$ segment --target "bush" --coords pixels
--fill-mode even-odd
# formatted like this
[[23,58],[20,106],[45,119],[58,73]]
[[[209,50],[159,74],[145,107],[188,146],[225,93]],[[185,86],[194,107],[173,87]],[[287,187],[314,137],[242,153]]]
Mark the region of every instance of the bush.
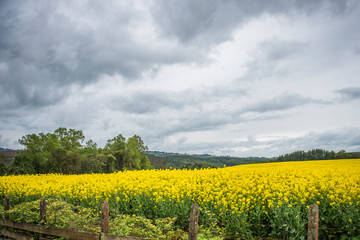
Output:
[[[87,232],[99,232],[99,217],[95,215],[93,211],[87,208],[75,206],[73,205],[57,199],[48,199],[46,205],[47,203],[46,216],[46,221],[45,225],[49,226],[53,226],[59,228]],[[39,224],[39,213],[40,199],[35,201],[27,202],[16,205],[14,208],[8,211],[9,215],[9,219],[17,222],[24,223]]]
[[131,236],[144,238],[157,239],[187,239],[187,235],[181,230],[176,229],[174,225],[175,218],[170,218],[158,219],[153,221],[145,218],[133,215],[117,215],[115,218],[111,219],[109,224],[110,228],[109,232],[118,235],[127,236]]

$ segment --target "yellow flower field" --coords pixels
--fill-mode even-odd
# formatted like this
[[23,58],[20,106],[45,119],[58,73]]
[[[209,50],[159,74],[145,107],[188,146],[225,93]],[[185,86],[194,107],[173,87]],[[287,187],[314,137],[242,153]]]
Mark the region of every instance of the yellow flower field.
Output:
[[236,211],[251,207],[254,201],[265,206],[270,206],[286,204],[290,202],[293,204],[306,203],[310,200],[327,198],[331,200],[331,205],[345,204],[360,204],[360,159],[352,160],[337,160],[272,163],[245,165],[216,169],[190,170],[156,170],[128,171],[109,174],[61,175],[56,174],[9,176],[0,177],[0,192],[2,196],[8,195],[20,198],[28,196],[59,196],[78,199],[84,201],[109,198],[120,194],[128,198],[141,194],[149,195],[156,201],[164,201],[164,199],[170,199],[174,201],[180,201],[185,197],[189,197],[200,204],[212,203],[227,206]]
[[[120,211],[143,215],[158,216],[160,211],[165,211],[164,203],[172,211],[180,211],[178,206],[184,205],[188,206],[193,202],[197,202],[202,209],[211,211],[221,218],[221,214],[241,215],[246,217],[247,221],[259,218],[260,223],[275,223],[265,217],[269,215],[277,214],[277,209],[291,212],[291,209],[304,210],[308,205],[317,203],[326,210],[348,208],[352,206],[356,209],[360,208],[360,159],[348,159],[346,160],[335,160],[292,162],[272,163],[245,165],[215,169],[189,170],[152,170],[128,171],[108,174],[62,175],[55,174],[39,175],[5,176],[0,177],[0,194],[2,198],[7,195],[19,201],[54,196],[98,209],[102,201],[106,199]],[[354,216],[348,217],[348,223],[355,224],[359,223],[359,209]],[[258,217],[249,216],[252,211]]]

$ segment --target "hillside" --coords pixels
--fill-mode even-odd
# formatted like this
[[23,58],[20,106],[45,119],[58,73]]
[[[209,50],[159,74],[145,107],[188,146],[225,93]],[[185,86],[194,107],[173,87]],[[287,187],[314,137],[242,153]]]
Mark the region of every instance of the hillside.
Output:
[[12,149],[4,148],[0,147],[0,151],[14,151]]
[[181,168],[185,167],[188,168],[215,167],[232,166],[244,164],[259,163],[268,162],[270,158],[260,157],[240,157],[222,156],[218,156],[206,154],[188,154],[174,153],[155,151],[147,151],[147,155],[154,168],[158,169],[161,168]]
[[13,150],[0,148],[0,162],[2,162],[8,164],[11,162],[11,161],[20,150]]

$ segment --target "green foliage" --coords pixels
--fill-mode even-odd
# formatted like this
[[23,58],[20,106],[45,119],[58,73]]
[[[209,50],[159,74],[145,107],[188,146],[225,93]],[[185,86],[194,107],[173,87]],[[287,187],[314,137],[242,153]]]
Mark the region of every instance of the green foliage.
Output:
[[225,235],[225,229],[221,226],[219,226],[218,221],[218,216],[215,215],[215,213],[207,209],[200,207],[199,208],[199,222],[203,223],[199,226],[199,230],[198,239],[200,240],[205,239],[209,239],[218,240],[222,239],[221,237],[216,235]]
[[11,174],[22,174],[27,173],[31,174],[36,173],[42,173],[57,172],[69,174],[70,173],[79,173],[81,165],[80,156],[80,149],[85,138],[81,130],[58,128],[52,133],[29,134],[19,139],[19,143],[25,147],[25,150],[21,152],[20,156],[16,156],[12,165]]
[[336,159],[355,159],[360,158],[360,152],[352,152],[348,153],[344,151],[346,150],[342,150],[338,152],[337,152],[335,156]]
[[116,171],[139,169],[151,169],[151,165],[146,155],[147,148],[140,136],[135,135],[127,140],[120,134],[113,138],[108,140],[104,149],[98,148],[97,144],[90,139],[83,145],[85,137],[81,130],[62,128],[58,128],[52,133],[29,134],[19,139],[19,143],[23,145],[25,149],[15,156],[9,167],[3,164],[0,165],[0,175],[11,174],[15,175],[22,174],[32,174],[55,173],[71,174],[88,173],[110,173]]
[[8,166],[4,163],[0,161],[0,176],[6,175],[8,172]]
[[126,148],[126,141],[125,137],[123,137],[120,133],[119,135],[113,138],[108,140],[106,145],[104,149],[105,151],[110,152],[115,152],[121,150],[125,150]]
[[6,163],[7,160],[5,155],[0,152],[0,162],[2,163]]
[[114,167],[118,170],[132,169],[131,168],[131,164],[129,151],[125,150],[120,150],[113,153],[114,159]]
[[306,152],[304,151],[296,151],[292,153],[283,155],[281,155],[276,159],[272,160],[275,161],[281,162],[284,161],[297,161],[316,160],[320,160],[335,159],[336,155],[334,151],[329,151],[321,149],[314,149]]
[[[176,218],[166,218],[150,220],[143,217],[132,215],[121,215],[114,215],[110,218],[109,225],[110,226],[109,233],[125,236],[132,236],[153,239],[187,239],[187,235],[184,231],[177,229],[175,224]],[[99,221],[100,223],[100,216],[88,208],[76,206],[61,200],[52,198],[46,200],[46,219],[45,226],[51,226],[63,229],[96,233],[100,232]],[[34,200],[36,201],[26,202],[16,205],[10,210],[8,212],[10,220],[22,223],[39,224],[39,212],[40,200]],[[4,217],[4,207],[0,205],[0,218]]]
[[115,171],[115,164],[116,158],[111,154],[110,154],[106,156],[106,160],[105,171],[107,173],[111,173]]
[[96,154],[86,155],[82,155],[81,158],[81,173],[97,173],[110,172],[112,171],[107,171],[107,167],[106,169],[107,163],[107,158],[105,155],[105,154],[98,153]]
[[139,150],[138,149],[138,143],[136,139],[134,138],[129,138],[127,142],[127,149],[129,152],[130,157],[131,161],[130,161],[129,165],[131,169],[139,169],[142,167],[140,166],[141,160],[141,154]]
[[317,160],[340,159],[351,159],[360,158],[360,152],[346,153],[344,149],[336,153],[333,151],[329,151],[321,149],[314,149],[306,152],[304,151],[296,151],[289,154],[280,155],[279,157],[270,160],[273,162],[294,161],[298,161]]
[[22,152],[18,154],[17,154],[14,159],[10,164],[9,169],[9,174],[15,175],[22,174],[34,174],[36,173],[33,162],[27,154],[23,152]]
[[[256,239],[260,237],[268,237],[276,239],[306,239],[307,220],[308,214],[307,204],[293,204],[289,202],[281,205],[255,207],[255,208],[241,213],[237,213],[227,210],[225,206],[218,205],[216,209],[212,203],[199,208],[199,239],[221,239],[227,236],[240,236],[250,239]],[[151,239],[186,239],[186,231],[188,226],[189,212],[193,200],[185,198],[178,202],[168,199],[158,202],[153,201],[151,197],[139,195],[136,199],[129,199],[120,195],[116,195],[109,198],[110,212],[110,233],[121,235],[128,235]],[[320,215],[319,228],[319,235],[327,239],[359,239],[360,222],[358,221],[360,214],[359,206],[355,204],[340,205],[330,207],[331,200],[324,198],[319,206]],[[53,198],[47,200],[47,220],[46,225],[72,230],[92,232],[99,232],[99,210],[76,206],[67,202]],[[14,221],[39,224],[39,200],[16,205],[9,211],[10,219]],[[0,217],[4,216],[3,208],[0,204]],[[317,199],[313,199],[309,202],[316,202]]]
[[5,215],[4,208],[3,204],[0,204],[0,218],[5,218]]
[[[87,232],[99,232],[98,221],[99,221],[99,217],[95,215],[93,211],[87,208],[75,206],[64,201],[56,199],[47,199],[46,206],[46,221],[45,225],[65,229]],[[8,211],[10,219],[17,222],[24,223],[39,224],[39,213],[40,199],[35,201],[27,202],[16,205],[12,209]]]
[[58,128],[58,129],[54,131],[55,137],[56,135],[60,145],[60,147],[68,151],[72,151],[77,150],[82,146],[82,142],[84,141],[85,137],[83,134],[82,130],[69,129],[65,128]]
[[271,225],[271,231],[269,235],[271,237],[285,239],[305,239],[306,234],[307,222],[307,210],[304,205],[299,205],[295,206],[284,204],[284,205],[268,209],[267,211],[268,213],[269,224]]
[[182,230],[176,229],[175,224],[174,226],[175,219],[171,218],[157,219],[153,221],[145,218],[133,215],[117,215],[116,217],[111,219],[109,223],[110,227],[109,232],[113,234],[124,236],[131,236],[150,239],[187,239],[187,235]]
[[221,156],[217,156],[206,154],[187,154],[173,153],[153,151],[146,151],[147,155],[151,162],[152,166],[156,169],[175,168],[179,169],[184,168],[197,168],[205,163],[209,165],[202,168],[215,167],[232,166],[244,164],[261,163],[268,162],[270,158],[260,157],[239,157]]
[[213,168],[217,168],[217,166],[211,163],[208,163],[204,161],[205,162],[199,163],[188,163],[186,164],[181,168],[186,169],[198,169]]
[[[332,200],[325,198],[321,199],[321,203],[319,206],[319,236],[330,236],[329,239],[360,239],[360,231],[357,229],[360,229],[360,210],[359,205],[354,203],[345,205],[342,204],[330,207],[328,206],[331,204]],[[340,225],[343,229],[339,229]]]

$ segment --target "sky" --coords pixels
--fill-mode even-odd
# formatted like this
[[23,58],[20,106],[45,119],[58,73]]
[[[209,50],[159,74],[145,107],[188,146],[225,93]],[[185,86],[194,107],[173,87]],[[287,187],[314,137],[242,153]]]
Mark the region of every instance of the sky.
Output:
[[163,0],[125,1],[75,0],[68,1],[22,0],[0,0],[0,148],[22,149],[17,140],[26,134],[51,132],[60,127],[82,130],[87,140],[91,139],[103,148],[107,140],[121,134],[127,138],[137,134],[143,139],[149,150],[195,154],[273,157],[298,150],[324,149],[338,151],[360,151],[360,0],[274,0],[270,1],[252,0]]

